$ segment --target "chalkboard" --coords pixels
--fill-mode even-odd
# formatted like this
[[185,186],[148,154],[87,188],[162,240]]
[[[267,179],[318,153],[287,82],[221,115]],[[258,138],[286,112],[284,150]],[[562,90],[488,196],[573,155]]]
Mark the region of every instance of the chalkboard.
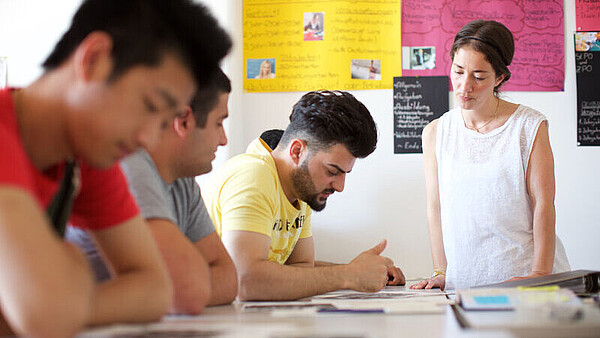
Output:
[[600,51],[576,51],[577,101],[577,142],[578,146],[600,146]]
[[422,77],[394,77],[394,84],[393,108],[394,116],[394,154],[407,153],[422,153],[422,145],[421,136],[423,128],[434,119],[438,118],[449,109],[449,78],[446,76],[434,76]]

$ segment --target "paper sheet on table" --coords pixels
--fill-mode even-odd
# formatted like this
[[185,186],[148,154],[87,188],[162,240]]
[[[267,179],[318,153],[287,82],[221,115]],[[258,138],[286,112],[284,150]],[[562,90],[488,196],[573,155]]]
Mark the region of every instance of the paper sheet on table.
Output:
[[289,323],[269,323],[269,325],[264,325],[264,323],[241,323],[239,322],[234,325],[230,323],[207,322],[202,320],[194,320],[192,319],[184,321],[180,320],[164,319],[161,322],[149,324],[116,325],[88,330],[78,335],[78,337],[98,338],[113,337],[162,337],[166,338],[179,337],[214,337],[216,336],[225,338],[230,337],[273,337],[279,335],[292,334],[301,329],[297,326]]
[[387,287],[382,290],[374,293],[353,291],[349,290],[344,290],[332,292],[325,294],[311,297],[313,300],[317,299],[321,300],[344,299],[400,299],[421,297],[442,296],[454,294],[451,292],[445,292],[438,289],[427,289],[415,290],[393,287]]
[[385,314],[435,314],[444,313],[446,310],[446,305],[454,302],[444,297],[428,297],[415,300],[410,300],[392,301],[388,300],[376,301],[336,301],[332,302],[335,307],[339,309],[363,310],[374,309],[383,309]]
[[321,308],[331,308],[334,306],[329,302],[323,302],[301,301],[282,301],[278,302],[247,302],[242,305],[242,311],[249,312],[263,311],[286,310],[299,310],[312,309],[317,310]]
[[[443,314],[446,310],[446,305],[454,303],[453,301],[440,296],[441,297],[428,297],[411,300],[379,300],[375,301],[359,300],[335,300],[330,303],[338,310],[350,310],[357,311],[357,314],[362,314],[358,311],[365,310],[383,310],[383,314],[390,315],[427,314]],[[305,308],[303,309],[275,310],[271,312],[271,316],[280,318],[289,317],[309,317],[319,315],[318,308]],[[353,313],[335,312],[329,312],[322,315],[354,315]]]

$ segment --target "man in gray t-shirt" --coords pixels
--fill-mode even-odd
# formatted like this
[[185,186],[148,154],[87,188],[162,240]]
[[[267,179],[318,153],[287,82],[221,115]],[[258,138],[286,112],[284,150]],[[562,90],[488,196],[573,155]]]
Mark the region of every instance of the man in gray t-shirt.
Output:
[[121,163],[121,167],[128,180],[131,191],[135,197],[144,219],[163,219],[177,225],[180,231],[193,243],[200,240],[214,231],[214,226],[208,214],[198,186],[193,177],[186,177],[177,179],[169,184],[162,179],[150,155],[144,149],[124,159]]
[[[141,151],[128,157],[121,162],[121,166],[129,181],[129,186],[148,224],[169,271],[174,288],[173,313],[199,314],[205,306],[231,303],[237,294],[237,276],[234,264],[214,229],[194,177],[209,172],[218,147],[227,143],[222,121],[228,116],[227,101],[231,89],[229,79],[221,72],[214,77],[209,86],[197,92],[189,107],[171,122],[164,131],[159,144],[149,151]],[[81,246],[87,254],[99,281],[111,278],[110,268],[103,264],[101,256],[85,233],[70,227],[66,237]]]

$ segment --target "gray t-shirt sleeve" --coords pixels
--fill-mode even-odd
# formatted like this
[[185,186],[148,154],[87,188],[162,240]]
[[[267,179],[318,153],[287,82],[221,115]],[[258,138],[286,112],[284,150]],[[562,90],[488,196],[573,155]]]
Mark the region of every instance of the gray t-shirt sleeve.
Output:
[[103,282],[111,278],[111,273],[104,258],[99,251],[95,242],[86,230],[69,225],[66,230],[65,237],[66,240],[78,246],[85,254],[95,276],[95,280],[98,282]]
[[151,157],[146,151],[141,151],[128,157],[121,162],[121,166],[128,180],[130,189],[136,200],[141,211],[142,216],[146,219],[158,218],[167,220],[177,225],[181,232],[192,242],[200,240],[214,231],[214,227],[206,209],[199,187],[193,178],[181,178],[176,180],[170,185],[165,182],[160,175]]
[[121,167],[128,180],[129,187],[137,202],[142,215],[146,219],[150,219],[154,218],[165,219],[176,224],[178,223],[174,213],[169,204],[169,187],[167,183],[163,181],[155,166],[153,161],[146,151],[142,150],[121,160]]
[[[121,167],[128,180],[129,187],[139,206],[143,217],[147,219],[154,218],[165,219],[174,223],[191,242],[195,242],[212,233],[214,228],[201,195],[199,187],[193,178],[186,178],[178,179],[170,186],[161,178],[150,156],[143,150],[124,159],[121,163]],[[103,258],[90,235],[84,230],[69,226],[66,233],[66,239],[80,247],[86,254],[96,276],[96,280],[100,282],[110,278],[110,272]]]
[[182,178],[175,181],[172,186],[172,191],[174,203],[173,207],[175,208],[178,220],[178,224],[181,230],[191,242],[195,242],[214,232],[214,226],[208,213],[204,202],[201,195],[200,188],[193,178]]

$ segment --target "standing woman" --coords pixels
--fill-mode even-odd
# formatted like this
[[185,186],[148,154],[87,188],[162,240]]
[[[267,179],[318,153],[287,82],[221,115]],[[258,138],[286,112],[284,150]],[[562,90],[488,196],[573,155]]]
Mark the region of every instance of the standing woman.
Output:
[[549,141],[547,118],[532,108],[502,100],[498,96],[499,87],[511,77],[508,67],[514,55],[514,43],[512,34],[503,24],[493,21],[476,20],[465,25],[456,36],[450,54],[452,60],[451,77],[457,107],[431,123],[423,130],[423,142],[427,196],[427,213],[434,273],[430,279],[416,283],[410,288],[432,288],[461,289],[508,280],[540,276],[570,270],[563,246],[555,234],[555,185],[553,156]]

